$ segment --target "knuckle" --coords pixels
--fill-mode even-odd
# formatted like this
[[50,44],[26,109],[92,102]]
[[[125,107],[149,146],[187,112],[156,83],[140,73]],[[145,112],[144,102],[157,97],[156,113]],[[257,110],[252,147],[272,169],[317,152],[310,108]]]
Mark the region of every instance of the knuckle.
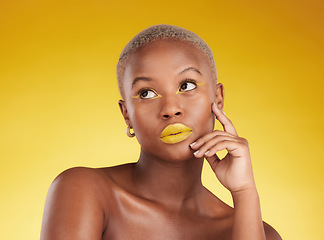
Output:
[[243,143],[247,145],[248,145],[248,140],[244,138],[240,137],[239,138],[241,141]]

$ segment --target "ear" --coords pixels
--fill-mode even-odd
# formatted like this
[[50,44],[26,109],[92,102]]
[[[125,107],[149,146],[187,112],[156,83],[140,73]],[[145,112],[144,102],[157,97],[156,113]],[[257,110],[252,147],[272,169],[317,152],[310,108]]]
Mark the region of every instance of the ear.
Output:
[[125,122],[127,125],[128,126],[131,128],[132,128],[132,126],[131,122],[129,118],[129,116],[124,100],[119,100],[118,103],[122,114],[124,118]]
[[222,83],[218,83],[216,86],[216,91],[215,102],[218,108],[218,109],[223,110],[224,104],[224,87]]

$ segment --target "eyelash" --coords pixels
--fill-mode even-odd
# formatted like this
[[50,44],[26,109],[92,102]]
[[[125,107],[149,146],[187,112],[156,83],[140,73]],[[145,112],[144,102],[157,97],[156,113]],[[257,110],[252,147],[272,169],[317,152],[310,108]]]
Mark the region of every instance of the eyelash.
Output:
[[[196,81],[192,79],[186,79],[182,81],[179,85],[179,90],[178,88],[177,93],[182,93],[186,92],[191,91],[197,88],[198,85]],[[139,90],[137,95],[133,98],[148,99],[153,99],[159,97],[161,97],[161,95],[160,95],[154,90],[150,88],[144,88]],[[195,88],[192,89],[187,91],[181,91],[181,86],[185,83],[191,83],[195,85]],[[140,96],[146,91],[152,91],[156,96],[151,98],[147,98]]]
[[150,88],[146,88],[139,90],[138,95],[137,93],[136,97],[142,99],[146,99],[145,97],[140,96],[146,91],[150,91],[153,92],[156,96],[151,98],[147,98],[147,99],[153,99],[159,97],[160,95],[154,90]]
[[180,83],[179,88],[177,91],[177,93],[188,92],[186,91],[181,91],[181,86],[185,83],[191,83],[195,85],[195,88],[187,91],[191,91],[197,88],[198,84],[196,83],[198,82],[192,79],[186,79]]

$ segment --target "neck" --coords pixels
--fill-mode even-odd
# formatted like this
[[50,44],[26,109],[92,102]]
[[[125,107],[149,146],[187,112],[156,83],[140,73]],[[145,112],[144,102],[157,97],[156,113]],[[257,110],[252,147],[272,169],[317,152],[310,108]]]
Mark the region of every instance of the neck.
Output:
[[135,165],[133,175],[134,182],[139,190],[142,196],[150,200],[161,204],[171,208],[181,209],[190,205],[195,202],[196,197],[204,188],[201,182],[201,174],[203,163],[203,159],[198,159],[194,157],[185,161],[177,162],[172,162],[159,159],[152,155],[142,150],[139,160]]

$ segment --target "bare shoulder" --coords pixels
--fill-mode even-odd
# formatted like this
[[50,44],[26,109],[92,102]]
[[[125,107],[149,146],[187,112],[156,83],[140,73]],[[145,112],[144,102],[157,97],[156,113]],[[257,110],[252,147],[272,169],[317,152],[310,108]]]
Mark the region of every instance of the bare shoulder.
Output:
[[269,240],[282,240],[282,239],[278,232],[271,226],[265,222],[264,223],[264,228],[266,236],[266,239]]
[[[103,229],[106,224],[105,222],[109,213],[105,206],[105,202],[106,198],[105,193],[108,189],[104,175],[100,169],[78,167],[69,169],[59,174],[50,186],[46,200],[42,224],[41,239],[46,239],[50,240],[55,239],[101,239]],[[86,226],[81,228],[80,226]]]
[[[217,228],[218,229],[222,227],[221,231],[223,235],[222,234],[222,239],[231,239],[234,215],[234,208],[233,208],[222,201],[207,189],[206,194],[208,201],[207,201],[203,204],[202,209],[208,211],[208,214],[213,217],[215,224],[216,224],[215,229]],[[265,232],[267,240],[282,240],[282,239],[278,232],[271,226],[267,223],[263,222]],[[204,209],[205,205],[208,208]]]
[[95,168],[79,167],[75,167],[66,170],[61,173],[57,176],[53,182],[54,185],[58,183],[64,182],[67,183],[88,183],[93,180],[95,180],[100,176],[100,172]]
[[98,199],[102,196],[103,190],[107,190],[107,182],[105,178],[104,174],[101,169],[81,167],[76,167],[74,168],[68,169],[63,172],[57,176],[51,185],[49,190],[49,194],[51,197],[51,194],[60,195],[60,197],[78,197]]

